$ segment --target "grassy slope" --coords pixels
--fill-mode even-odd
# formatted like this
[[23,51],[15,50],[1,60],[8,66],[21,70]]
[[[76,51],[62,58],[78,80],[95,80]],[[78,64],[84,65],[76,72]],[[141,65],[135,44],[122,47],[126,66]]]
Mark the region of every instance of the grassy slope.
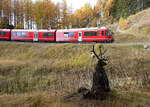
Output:
[[[18,106],[23,103],[25,107],[34,106],[37,104],[54,104],[55,106],[59,106],[61,96],[67,95],[76,91],[79,87],[84,86],[88,88],[91,88],[92,72],[96,61],[90,57],[90,51],[93,45],[83,44],[46,44],[40,43],[36,44],[30,43],[3,42],[0,42],[0,94],[0,103],[6,106]],[[107,45],[103,47],[108,49],[106,56],[109,56],[110,60],[106,68],[112,90],[127,91],[131,93],[137,91],[135,92],[139,92],[146,91],[150,89],[150,71],[149,73],[150,65],[150,60],[149,51],[142,48],[144,47],[139,45],[131,46],[111,46]],[[131,97],[126,98],[134,101],[125,101],[125,105],[140,104],[149,105],[148,100],[140,94],[140,98],[136,95],[131,94]],[[120,94],[119,97],[120,100],[112,101],[112,99],[109,100],[109,105],[113,104],[122,105],[120,102],[122,98]],[[62,106],[70,106],[70,104],[61,102]],[[53,98],[52,96],[58,96]],[[142,102],[138,102],[139,99]],[[9,99],[9,103],[7,102]]]
[[150,8],[147,9],[142,11],[137,13],[137,14],[129,16],[126,20],[127,24],[127,29],[123,30],[120,27],[120,32],[122,33],[118,33],[114,35],[115,41],[118,42],[150,42],[150,19],[149,21],[150,13]]

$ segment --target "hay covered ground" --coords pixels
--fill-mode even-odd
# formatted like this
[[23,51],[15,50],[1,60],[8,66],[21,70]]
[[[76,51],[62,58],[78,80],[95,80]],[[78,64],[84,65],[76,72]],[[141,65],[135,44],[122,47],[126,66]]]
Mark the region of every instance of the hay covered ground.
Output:
[[103,101],[90,101],[84,100],[78,96],[72,97],[66,97],[69,99],[65,99],[65,96],[69,96],[76,92],[78,88],[82,86],[90,88],[92,84],[92,75],[93,69],[96,63],[96,59],[92,59],[90,54],[90,50],[92,50],[92,44],[73,44],[69,43],[65,44],[43,43],[34,43],[12,42],[2,42],[1,40],[0,45],[0,105],[5,106],[11,106],[18,107],[22,106],[26,107],[39,106],[57,106],[55,107],[62,106],[67,107],[74,106],[99,106],[99,104],[104,106],[108,106],[115,105],[119,107],[122,106],[129,106],[134,107],[149,106],[150,92],[149,94],[150,84],[150,54],[149,56],[150,50],[143,48],[143,45],[110,45],[104,45],[104,48],[108,50],[105,55],[109,57],[108,65],[105,67],[110,83],[112,91],[110,94],[111,97],[107,100]]

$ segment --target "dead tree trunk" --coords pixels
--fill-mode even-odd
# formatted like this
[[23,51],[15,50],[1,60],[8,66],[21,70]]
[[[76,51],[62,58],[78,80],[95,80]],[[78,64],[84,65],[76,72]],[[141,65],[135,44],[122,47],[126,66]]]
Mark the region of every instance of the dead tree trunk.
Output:
[[98,62],[96,66],[95,67],[93,74],[93,82],[91,90],[89,90],[85,88],[83,88],[83,87],[78,90],[78,92],[83,93],[83,97],[85,98],[96,99],[105,99],[107,97],[108,93],[110,90],[109,81],[107,75],[105,71],[104,66],[107,65],[106,60],[107,62],[107,58],[104,58],[103,55],[105,53],[102,53],[101,48],[100,46],[99,50],[100,48],[100,55],[98,56],[94,50],[94,45],[93,48],[92,54],[96,56],[98,60]]

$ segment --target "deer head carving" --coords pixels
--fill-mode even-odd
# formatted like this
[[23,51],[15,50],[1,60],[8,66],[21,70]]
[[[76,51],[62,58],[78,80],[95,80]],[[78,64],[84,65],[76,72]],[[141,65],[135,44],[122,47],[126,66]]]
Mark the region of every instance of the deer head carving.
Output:
[[104,56],[104,54],[108,51],[106,50],[102,51],[103,46],[101,45],[100,44],[98,50],[99,48],[99,55],[96,53],[95,48],[96,45],[93,45],[93,48],[91,52],[91,56],[94,58],[95,56],[98,60],[98,64],[104,66],[106,65],[106,62],[108,59],[109,58]]

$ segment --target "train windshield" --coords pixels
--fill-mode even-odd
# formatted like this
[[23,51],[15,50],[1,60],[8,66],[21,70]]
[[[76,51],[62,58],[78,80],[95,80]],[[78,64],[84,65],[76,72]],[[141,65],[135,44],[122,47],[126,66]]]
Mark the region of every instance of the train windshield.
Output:
[[111,36],[109,32],[110,31],[105,31],[105,36]]

